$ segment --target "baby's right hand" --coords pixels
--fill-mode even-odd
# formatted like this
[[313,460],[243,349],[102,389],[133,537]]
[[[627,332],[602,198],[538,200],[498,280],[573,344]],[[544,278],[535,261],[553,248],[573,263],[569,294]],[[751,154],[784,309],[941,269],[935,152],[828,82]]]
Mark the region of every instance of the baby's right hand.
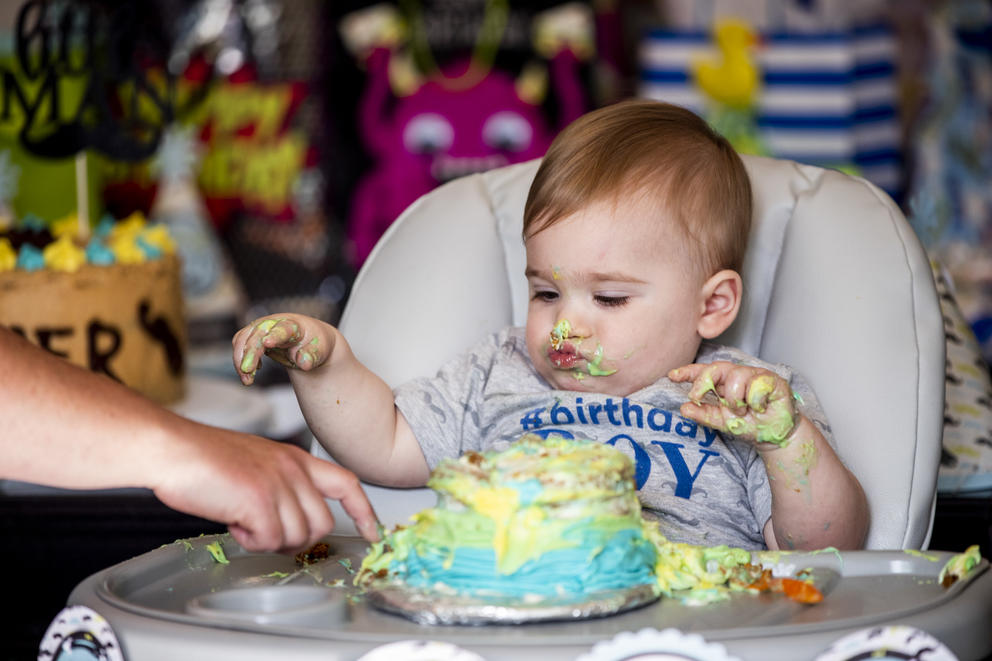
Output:
[[287,367],[309,371],[321,365],[330,357],[334,344],[334,333],[332,327],[316,319],[296,314],[277,314],[257,319],[238,331],[232,340],[234,365],[244,385],[252,385],[263,354],[267,355]]

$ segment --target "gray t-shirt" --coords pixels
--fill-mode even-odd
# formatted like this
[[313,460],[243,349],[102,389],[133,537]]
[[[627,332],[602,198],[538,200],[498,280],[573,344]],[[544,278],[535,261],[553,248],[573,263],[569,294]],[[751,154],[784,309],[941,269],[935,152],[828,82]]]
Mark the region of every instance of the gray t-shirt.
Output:
[[[771,493],[763,462],[752,444],[700,425],[677,414],[690,385],[676,384],[665,378],[626,397],[552,389],[537,372],[528,356],[522,328],[509,328],[486,338],[471,350],[447,362],[434,377],[416,379],[394,389],[396,404],[411,426],[431,470],[444,458],[457,457],[469,450],[502,449],[527,432],[593,440],[615,446],[633,459],[635,479],[645,516],[658,520],[662,533],[670,540],[708,546],[723,544],[750,549],[764,548],[763,528],[771,515]],[[810,387],[787,367],[767,364],[738,350],[704,343],[696,360],[702,363],[725,360],[761,366],[775,371],[789,381],[798,398],[802,412],[832,441],[825,417]]]

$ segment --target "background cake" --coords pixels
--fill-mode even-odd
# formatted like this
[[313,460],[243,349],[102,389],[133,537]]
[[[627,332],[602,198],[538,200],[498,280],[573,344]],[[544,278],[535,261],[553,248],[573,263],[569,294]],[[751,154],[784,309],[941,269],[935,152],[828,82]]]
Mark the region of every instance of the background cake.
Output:
[[503,595],[526,599],[575,594],[582,595],[655,583],[656,545],[646,537],[629,458],[611,447],[595,443],[527,435],[504,451],[470,452],[460,458],[444,462],[434,471],[428,485],[439,493],[437,506],[418,513],[409,527],[399,527],[374,546],[364,561],[356,582],[369,583],[381,578],[427,589],[480,596]]
[[182,399],[184,392],[186,334],[179,266],[172,240],[162,225],[149,225],[141,214],[135,214],[120,222],[107,218],[83,241],[74,216],[48,225],[28,216],[0,234],[0,323],[23,335],[27,339],[76,364],[119,380],[159,403],[166,404]]

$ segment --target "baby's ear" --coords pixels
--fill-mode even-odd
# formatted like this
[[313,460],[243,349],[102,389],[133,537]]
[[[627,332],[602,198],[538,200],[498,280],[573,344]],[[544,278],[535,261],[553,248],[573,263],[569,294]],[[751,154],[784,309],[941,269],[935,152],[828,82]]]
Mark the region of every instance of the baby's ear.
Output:
[[703,339],[712,339],[724,332],[732,323],[738,314],[741,302],[743,286],[741,276],[735,271],[727,269],[718,272],[709,278],[703,285],[701,291],[701,304],[702,312],[696,329]]

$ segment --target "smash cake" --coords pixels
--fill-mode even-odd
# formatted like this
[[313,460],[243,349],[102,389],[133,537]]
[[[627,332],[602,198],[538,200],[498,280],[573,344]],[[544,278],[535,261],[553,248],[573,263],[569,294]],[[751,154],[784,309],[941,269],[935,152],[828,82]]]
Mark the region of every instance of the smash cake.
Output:
[[457,459],[440,463],[427,484],[438,493],[438,504],[415,515],[410,526],[399,526],[370,547],[354,582],[371,590],[398,586],[437,595],[453,595],[523,604],[565,599],[581,602],[613,591],[648,590],[654,599],[663,594],[702,604],[726,598],[734,591],[774,591],[811,604],[823,598],[808,578],[774,578],[749,551],[725,546],[703,547],[667,541],[654,523],[643,519],[633,479],[634,469],[631,459],[615,448],[590,441],[526,435],[503,451],[470,452]]
[[0,231],[0,322],[33,342],[82,367],[107,374],[163,405],[182,399],[185,389],[185,326],[179,264],[173,240],[163,225],[148,223],[142,214],[136,213],[118,222],[107,215],[82,241],[77,219],[74,214],[49,224],[30,214]]
[[357,578],[359,582],[388,577],[410,586],[477,595],[500,595],[527,599],[619,589],[654,583],[655,545],[647,538],[633,481],[633,466],[626,456],[608,446],[553,437],[547,440],[527,435],[504,451],[471,452],[438,465],[427,485],[438,493],[438,505],[416,514],[411,526],[399,527],[374,546],[363,562]]

